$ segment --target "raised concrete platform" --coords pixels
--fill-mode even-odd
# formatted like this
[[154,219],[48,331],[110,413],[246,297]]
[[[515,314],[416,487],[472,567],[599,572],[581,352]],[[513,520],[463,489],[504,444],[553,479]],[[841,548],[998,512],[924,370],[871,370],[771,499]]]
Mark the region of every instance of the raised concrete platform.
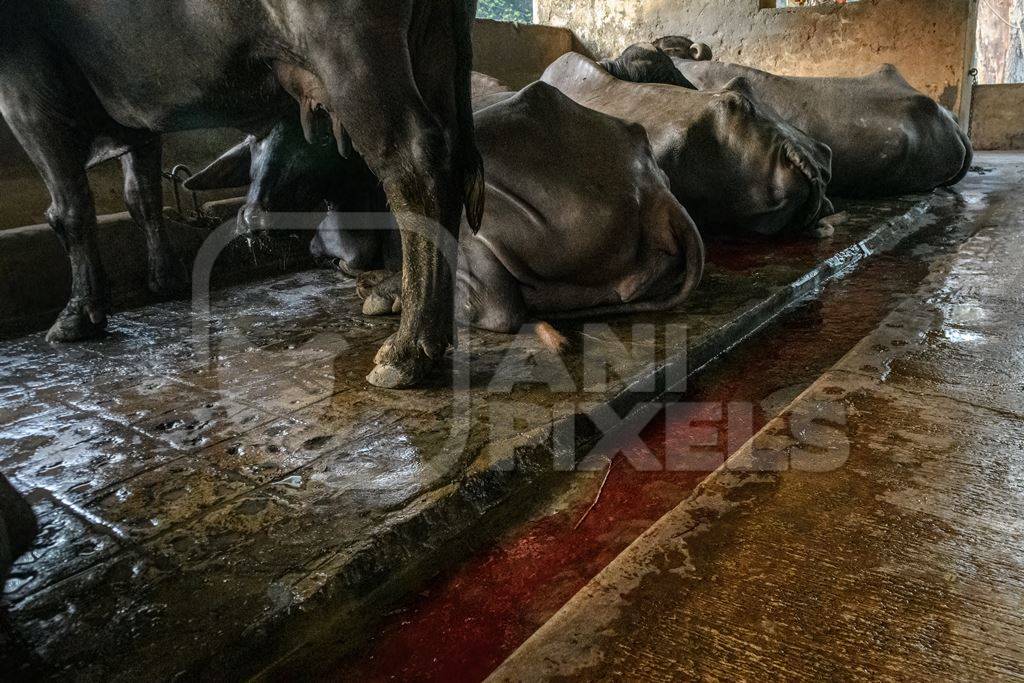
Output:
[[1024,176],[1024,156],[983,155],[978,162],[997,169],[984,200],[973,192],[985,179],[969,179],[959,215],[981,230],[950,254],[932,259],[930,274],[918,292],[902,301],[886,320],[675,509],[642,536],[526,643],[490,679],[494,681],[577,680],[1024,680],[1024,447],[1024,382],[1020,379],[1024,344],[1024,300],[1019,292],[1024,270],[1016,249],[1024,234],[1024,203],[1018,191]]
[[[31,225],[0,231],[0,339],[16,337],[35,331],[48,329],[68,301],[71,285],[70,265],[64,249],[53,230],[48,225]],[[165,209],[166,225],[172,247],[185,264],[193,264],[202,251],[210,252],[203,259],[213,262],[213,285],[220,286],[294,271],[313,266],[306,239],[283,233],[275,233],[249,244],[242,240],[233,240],[233,221],[243,199],[230,198],[204,203],[202,220],[187,224],[175,210]],[[98,217],[97,242],[110,289],[112,309],[116,311],[158,301],[147,289],[148,269],[145,234],[133,221],[127,212],[122,212]]]
[[[308,645],[349,632],[357,640],[361,626],[391,600],[452,559],[489,519],[529,502],[551,470],[571,468],[602,433],[585,415],[618,427],[615,415],[644,414],[651,400],[833,277],[906,236],[936,213],[954,210],[958,198],[943,192],[933,196],[844,206],[851,216],[828,241],[774,247],[739,245],[714,249],[705,283],[685,310],[567,330],[577,347],[562,363],[527,334],[514,337],[474,333],[462,339],[469,371],[457,372],[459,391],[447,379],[419,392],[386,392],[367,387],[364,382],[377,346],[396,328],[396,320],[362,318],[352,285],[326,272],[309,272],[216,293],[209,315],[194,316],[190,303],[166,303],[115,316],[110,340],[55,350],[35,336],[0,345],[0,467],[31,498],[45,528],[33,553],[20,561],[7,587],[8,661],[52,674],[104,679],[250,673],[303,652]],[[612,360],[616,371],[604,377],[604,359]]]

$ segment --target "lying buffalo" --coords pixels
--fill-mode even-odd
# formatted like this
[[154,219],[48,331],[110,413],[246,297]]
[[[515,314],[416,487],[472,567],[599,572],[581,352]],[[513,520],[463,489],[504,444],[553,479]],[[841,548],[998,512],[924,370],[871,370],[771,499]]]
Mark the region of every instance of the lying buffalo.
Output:
[[697,89],[678,69],[669,54],[649,43],[640,43],[628,47],[617,59],[607,59],[599,62],[601,67],[614,77],[625,81],[643,83],[661,83],[693,89]]
[[654,41],[653,46],[658,50],[663,52],[669,56],[697,61],[706,61],[712,59],[713,55],[710,47],[703,43],[693,41],[687,37],[679,36],[666,36]]
[[911,87],[893,65],[886,65],[870,75],[858,78],[812,78],[783,77],[746,67],[718,62],[677,61],[679,68],[701,89],[715,89],[737,77],[743,77],[758,98],[777,112],[782,118],[830,147],[833,153],[833,174],[829,190],[837,196],[880,197],[931,190],[935,187],[956,184],[968,173],[973,157],[972,145],[951,113],[930,98]]
[[[665,174],[657,167],[644,129],[577,105],[551,86],[538,82],[516,93],[489,77],[473,74],[476,140],[488,168],[484,226],[476,235],[464,225],[460,238],[455,314],[461,321],[492,331],[513,332],[531,319],[574,317],[672,308],[685,299],[700,280],[703,264],[703,244],[692,220],[670,191]],[[359,280],[366,314],[383,314],[401,310],[401,279],[386,272],[368,272]],[[331,254],[341,258],[352,249],[352,230],[336,228],[346,220],[341,215],[335,224],[321,224],[316,241],[319,245],[343,245],[348,251]],[[255,194],[272,203],[278,199],[264,192],[260,165],[230,153],[211,166],[235,164],[237,174],[257,172],[252,178]],[[305,168],[307,162],[289,158],[309,152],[301,147],[282,147],[275,143],[258,148],[276,159],[285,173]],[[546,342],[558,344],[560,340],[548,326],[541,327]],[[388,234],[377,230],[359,238],[361,244]],[[201,181],[208,169],[196,175]],[[287,184],[303,182],[294,177]]]
[[41,172],[53,199],[46,217],[69,251],[73,280],[71,300],[47,336],[54,341],[74,341],[102,333],[108,308],[108,292],[95,241],[95,208],[85,172],[90,165],[119,156],[125,169],[125,202],[148,235],[152,287],[159,291],[176,290],[184,279],[171,257],[162,223],[160,133],[221,125],[260,132],[296,110],[310,140],[333,139],[343,156],[356,149],[382,181],[402,230],[405,281],[402,324],[380,353],[369,381],[386,387],[414,384],[447,349],[452,335],[453,277],[446,264],[455,258],[455,235],[465,204],[470,225],[478,229],[483,210],[482,167],[474,145],[470,101],[471,23],[475,14],[475,0],[307,0],[139,1],[135,2],[52,0],[2,3],[0,27],[0,111]]
[[456,312],[464,321],[488,330],[513,332],[530,317],[572,317],[670,309],[682,302],[699,282],[703,267],[703,244],[695,225],[670,190],[667,178],[658,167],[644,129],[577,105],[548,84],[537,82],[509,98],[479,110],[475,116],[479,148],[489,169],[484,227],[475,236],[463,229],[457,285]]
[[[755,97],[789,123],[832,148],[832,179],[828,191],[836,196],[881,197],[929,190],[961,181],[972,163],[972,145],[950,112],[908,84],[893,65],[885,65],[872,74],[858,78],[783,77],[748,67],[716,61],[694,61],[685,51],[673,48],[690,42],[684,37],[664,37],[655,43],[663,54],[670,57],[681,77],[702,90],[715,91],[742,77]],[[619,77],[636,82],[678,82],[656,60],[628,49],[619,59]]]
[[712,51],[706,44],[694,42],[687,38],[679,36],[661,38],[654,43],[640,43],[629,46],[617,59],[605,59],[600,62],[601,66],[616,78],[633,82],[662,83],[695,89],[697,88],[682,74],[673,61],[674,57],[698,61],[705,61],[712,58]]
[[[332,152],[329,147],[308,144],[297,117],[285,117],[264,136],[251,135],[184,182],[185,189],[199,192],[248,186],[247,198],[238,213],[237,226],[240,235],[257,235],[272,230],[309,230],[306,220],[322,211],[326,212],[310,248],[315,258],[332,261],[344,274],[355,276],[365,271],[387,267],[393,269],[401,258],[401,245],[396,232],[389,229],[393,220],[389,213],[384,220],[380,215],[388,212],[387,199],[377,178],[357,154],[346,158]],[[472,107],[474,111],[511,96],[515,92],[494,77],[472,72]]]
[[571,52],[555,61],[541,77],[584,106],[642,125],[648,134],[659,164],[667,174],[676,197],[683,203],[706,235],[741,230],[767,235],[794,234],[816,227],[819,217],[833,210],[824,192],[830,177],[830,149],[782,121],[750,96],[746,83],[739,79],[714,92],[699,92],[669,85],[629,83],[615,78],[590,59]]

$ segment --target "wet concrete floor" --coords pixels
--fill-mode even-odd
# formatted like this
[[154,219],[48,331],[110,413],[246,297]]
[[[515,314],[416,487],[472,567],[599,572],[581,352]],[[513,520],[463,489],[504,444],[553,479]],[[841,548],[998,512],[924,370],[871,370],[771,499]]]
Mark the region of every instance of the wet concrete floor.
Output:
[[[481,549],[471,559],[430,583],[414,600],[392,613],[361,649],[339,659],[328,646],[308,665],[311,673],[330,679],[362,680],[481,681],[605,566],[657,520],[687,497],[709,472],[698,466],[679,467],[685,446],[703,426],[691,426],[690,418],[718,408],[725,417],[733,404],[752,407],[752,429],[759,430],[867,334],[906,297],[915,294],[934,259],[956,249],[983,225],[976,213],[957,206],[891,252],[878,255],[849,276],[828,285],[822,294],[731,351],[693,381],[685,393],[665,398],[698,405],[667,420],[663,410],[642,433],[643,441],[662,466],[654,471],[636,469],[632,460],[610,446],[602,454],[613,460],[606,480],[602,473],[576,473],[533,514]],[[723,452],[729,442],[730,420],[720,418],[709,423],[718,429],[717,449]]]
[[[498,669],[492,680],[722,679],[963,680],[1019,680],[1024,678],[1024,526],[1024,462],[1024,380],[1020,379],[1024,302],[1019,289],[1024,270],[1014,248],[1024,233],[1024,203],[1016,189],[1024,178],[1023,157],[1003,168],[1005,186],[980,202],[967,182],[961,215],[972,224],[909,244],[896,254],[929,266],[918,287],[900,298],[879,324],[689,496],[621,554]],[[952,234],[973,235],[958,245]]]
[[[98,678],[251,671],[304,645],[351,630],[354,643],[367,614],[443,566],[457,544],[496,508],[526,506],[534,496],[523,487],[560,465],[574,466],[579,444],[594,440],[599,430],[583,423],[567,442],[546,437],[553,423],[579,425],[579,415],[611,403],[621,415],[662,392],[671,359],[687,354],[701,363],[717,355],[868,250],[862,239],[883,244],[925,217],[920,197],[878,204],[851,205],[852,216],[831,241],[753,252],[749,246],[721,249],[697,298],[681,312],[568,330],[578,349],[562,363],[542,350],[529,332],[519,337],[473,334],[461,343],[470,360],[463,391],[452,391],[450,379],[414,392],[383,392],[364,385],[376,346],[395,329],[396,320],[362,318],[351,285],[326,272],[308,272],[216,293],[208,315],[181,301],[146,307],[114,317],[111,338],[94,343],[54,349],[35,336],[0,344],[0,468],[29,496],[44,526],[36,547],[15,568],[4,598],[10,660],[34,670]],[[615,360],[617,373],[592,375],[587,354]]]
[[[690,404],[690,409],[673,413],[669,422],[663,409],[639,435],[661,467],[643,470],[614,444],[603,447],[599,455],[609,461],[606,471],[572,473],[532,512],[458,566],[428,584],[413,600],[392,612],[362,648],[339,659],[326,644],[301,674],[337,680],[481,681],[644,531],[688,496],[710,472],[702,462],[687,462],[686,445],[705,427],[691,424],[715,412],[723,418],[706,422],[717,430],[716,449],[724,458],[730,439],[729,411],[750,410],[751,421],[734,425],[735,430],[760,430],[879,323],[903,297],[915,292],[934,254],[921,248],[927,244],[938,251],[954,248],[977,227],[971,222],[958,228],[945,219],[930,226],[893,252],[876,256],[850,276],[828,285],[823,293],[732,350],[694,379],[685,392],[666,396],[663,401]],[[296,674],[294,667],[281,675]]]

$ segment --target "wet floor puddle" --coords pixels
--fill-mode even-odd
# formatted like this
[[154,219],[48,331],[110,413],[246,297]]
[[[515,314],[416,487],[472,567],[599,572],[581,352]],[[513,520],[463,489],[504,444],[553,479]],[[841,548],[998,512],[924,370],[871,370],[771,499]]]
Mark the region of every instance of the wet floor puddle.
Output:
[[[877,325],[902,297],[914,292],[928,271],[927,259],[954,247],[967,237],[966,221],[946,217],[891,253],[877,256],[848,278],[830,284],[821,297],[798,308],[703,373],[680,399],[686,405],[660,414],[642,431],[643,446],[629,443],[621,453],[611,447],[592,455],[595,462],[613,464],[604,471],[575,475],[576,481],[560,487],[546,507],[432,582],[409,604],[388,615],[363,648],[339,658],[324,650],[309,667],[315,675],[332,680],[481,681],[592,578],[654,522],[686,498],[744,435],[755,433]],[[657,471],[639,471],[636,464],[648,463],[650,454],[658,461]],[[687,444],[704,446],[686,451]]]

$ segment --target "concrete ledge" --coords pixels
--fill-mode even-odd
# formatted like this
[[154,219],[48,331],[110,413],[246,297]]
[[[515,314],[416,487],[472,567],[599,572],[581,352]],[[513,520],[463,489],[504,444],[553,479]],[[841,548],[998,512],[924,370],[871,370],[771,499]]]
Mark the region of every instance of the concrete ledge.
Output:
[[522,24],[481,19],[476,21],[473,34],[474,48],[474,69],[494,77],[517,89],[521,88],[537,79],[550,64],[566,53],[578,49],[578,43],[569,29],[531,24]]

